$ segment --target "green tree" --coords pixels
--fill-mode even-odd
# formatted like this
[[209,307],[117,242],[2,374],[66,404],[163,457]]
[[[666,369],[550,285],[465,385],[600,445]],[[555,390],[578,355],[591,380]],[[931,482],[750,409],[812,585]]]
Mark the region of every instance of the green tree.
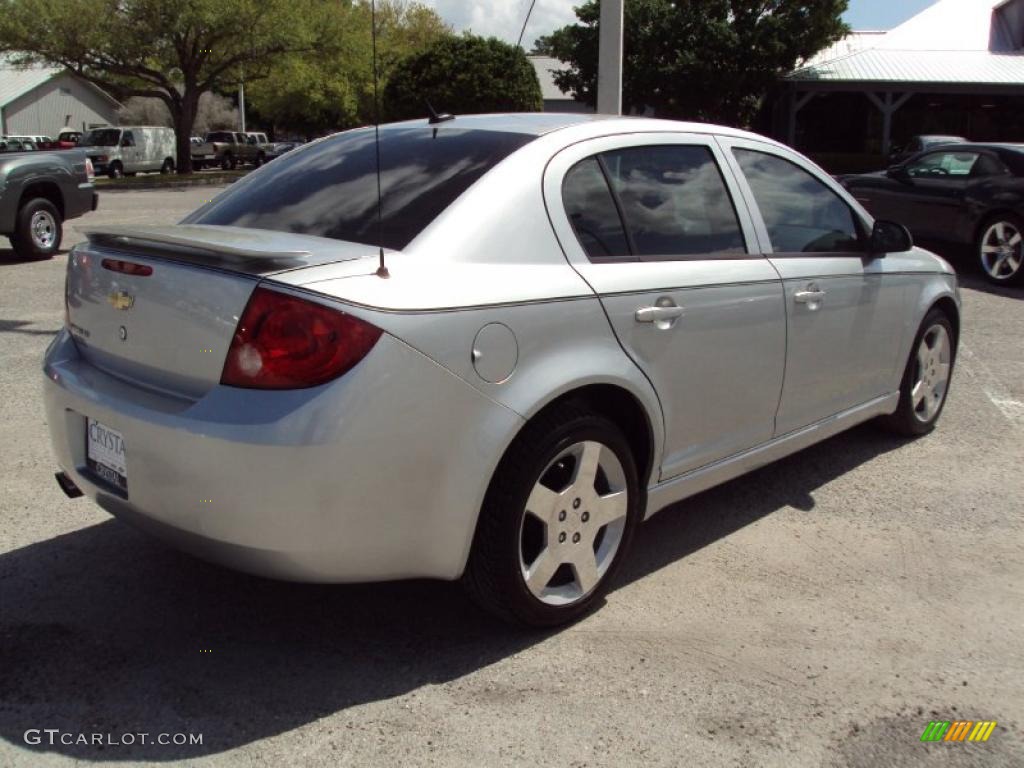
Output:
[[0,0],[0,51],[10,52],[17,61],[66,67],[122,98],[137,96],[160,98],[170,111],[177,138],[178,173],[191,172],[190,136],[202,92],[228,88],[243,79],[247,83],[267,77],[280,57],[294,51],[328,56],[335,48],[348,3],[331,0]]
[[[847,9],[847,0],[629,0],[625,5],[623,87],[623,107],[626,112],[652,107],[659,116],[741,125],[749,124],[763,96],[781,76],[849,31],[840,16]],[[567,70],[555,75],[556,85],[594,106],[596,100],[599,0],[589,0],[575,10],[580,23],[567,26],[539,40],[536,47],[571,65]]]
[[540,111],[543,105],[540,87],[534,68],[521,48],[496,39],[465,34],[441,39],[421,53],[407,57],[396,65],[390,75],[383,97],[384,108],[389,119],[408,119],[425,116],[427,99],[438,112],[458,114],[515,111]]
[[[275,127],[311,135],[334,129],[342,129],[373,121],[373,72],[370,3],[363,0],[344,10],[345,18],[334,56],[314,57],[303,54],[292,54],[285,57],[269,76],[247,90],[248,101],[261,117],[273,123]],[[378,68],[382,88],[395,64],[404,56],[420,52],[439,39],[451,34],[451,28],[431,9],[419,3],[402,0],[382,0],[377,4]]]

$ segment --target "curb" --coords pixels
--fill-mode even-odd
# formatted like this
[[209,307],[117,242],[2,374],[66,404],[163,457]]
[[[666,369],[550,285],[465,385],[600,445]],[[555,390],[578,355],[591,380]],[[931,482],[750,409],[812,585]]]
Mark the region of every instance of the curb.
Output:
[[142,179],[114,180],[98,178],[95,183],[95,191],[120,191],[166,189],[208,186],[220,186],[233,183],[246,175],[249,171],[245,171],[228,175],[219,173],[206,176],[183,179],[169,178],[161,176],[152,179],[146,178]]

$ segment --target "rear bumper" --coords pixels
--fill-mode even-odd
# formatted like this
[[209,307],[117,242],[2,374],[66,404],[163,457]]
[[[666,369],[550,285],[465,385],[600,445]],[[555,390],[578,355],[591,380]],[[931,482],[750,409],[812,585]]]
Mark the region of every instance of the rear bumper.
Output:
[[[216,386],[197,402],[182,400],[145,390],[105,373],[82,359],[69,335],[63,330],[46,353],[44,399],[56,461],[76,485],[107,511],[181,549],[240,570],[282,579],[325,582],[368,581],[415,577],[458,578],[464,567],[483,495],[501,451],[521,424],[521,417],[490,400],[418,352],[386,334],[363,362],[340,380],[309,390],[264,392]],[[92,473],[85,463],[85,417],[91,417],[123,434],[127,451],[128,493],[122,493]]]

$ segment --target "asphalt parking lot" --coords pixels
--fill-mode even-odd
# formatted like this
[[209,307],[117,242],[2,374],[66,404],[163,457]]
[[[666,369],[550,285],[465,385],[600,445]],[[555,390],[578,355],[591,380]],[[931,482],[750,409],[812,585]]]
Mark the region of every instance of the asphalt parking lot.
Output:
[[[480,615],[454,585],[424,582],[334,587],[282,584],[232,573],[168,550],[110,518],[87,500],[68,500],[56,485],[39,394],[42,351],[62,323],[63,255],[49,262],[18,263],[2,249],[0,272],[0,765],[32,767],[74,763],[185,760],[189,765],[602,766],[1024,766],[1024,514],[1024,291],[992,290],[965,266],[963,338],[950,400],[936,433],[915,442],[899,441],[867,425],[665,511],[641,528],[629,563],[600,611],[571,628],[545,633],[516,631]],[[101,223],[171,223],[217,191],[209,187],[174,191],[103,193],[99,212],[68,224],[66,245],[82,239],[76,228]],[[28,729],[56,729],[74,734],[202,734],[202,745],[27,745]],[[919,739],[929,720],[997,720],[999,725],[985,744],[922,744]]]

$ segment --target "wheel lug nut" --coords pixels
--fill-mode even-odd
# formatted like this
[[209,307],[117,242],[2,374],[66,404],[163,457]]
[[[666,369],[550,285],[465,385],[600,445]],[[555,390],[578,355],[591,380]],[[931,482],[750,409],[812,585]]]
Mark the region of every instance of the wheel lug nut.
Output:
[[585,511],[582,514],[581,518],[584,523],[588,522],[589,520],[589,512]]
[[561,510],[559,514],[559,521],[563,521],[565,520],[567,516],[567,512],[565,510]]
[[566,539],[566,533],[562,531],[559,535],[558,539],[560,543],[564,543]]
[[575,533],[573,536],[573,540],[572,538],[573,543],[577,543],[580,541],[581,537],[579,533]]
[[579,498],[575,498],[572,505],[574,509],[578,509],[580,507],[581,503],[581,499]]

